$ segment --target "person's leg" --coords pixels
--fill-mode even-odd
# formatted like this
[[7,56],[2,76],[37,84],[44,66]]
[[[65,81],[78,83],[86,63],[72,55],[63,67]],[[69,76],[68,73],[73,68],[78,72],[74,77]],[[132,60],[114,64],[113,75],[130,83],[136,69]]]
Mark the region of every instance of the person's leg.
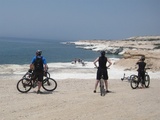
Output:
[[101,72],[98,68],[97,72],[97,76],[96,79],[97,79],[95,83],[95,86],[94,93],[96,93],[96,91],[99,81],[101,78]]
[[38,81],[38,91],[40,91],[42,84],[42,82],[40,81]]
[[142,83],[142,88],[146,87],[145,86],[145,72],[143,72],[141,73]]
[[108,90],[108,80],[104,80],[106,89],[107,92]]
[[42,82],[40,81],[38,81],[38,87],[37,94],[42,93],[40,90],[42,85]]
[[104,74],[104,83],[105,81],[106,92],[109,92],[108,87],[108,73],[107,69],[106,69],[103,74]]
[[40,90],[42,85],[43,77],[43,72],[40,72],[38,78],[38,89],[37,93],[41,93]]
[[95,88],[94,92],[96,92],[99,81],[100,80],[96,80],[95,84]]
[[141,78],[141,74],[138,70],[138,80],[140,83]]

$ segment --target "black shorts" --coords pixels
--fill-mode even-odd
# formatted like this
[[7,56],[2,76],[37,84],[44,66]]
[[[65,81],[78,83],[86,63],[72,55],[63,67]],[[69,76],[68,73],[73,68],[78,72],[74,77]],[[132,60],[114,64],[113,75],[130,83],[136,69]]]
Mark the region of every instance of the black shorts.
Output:
[[106,80],[108,80],[108,73],[107,68],[105,69],[98,68],[97,73],[97,80],[100,80],[102,75],[103,75],[103,79]]
[[43,80],[43,71],[34,71],[33,75],[34,74],[33,80],[34,79],[38,79],[38,81],[42,82]]
[[142,78],[142,84],[145,84],[145,71],[138,71],[138,80],[140,81]]

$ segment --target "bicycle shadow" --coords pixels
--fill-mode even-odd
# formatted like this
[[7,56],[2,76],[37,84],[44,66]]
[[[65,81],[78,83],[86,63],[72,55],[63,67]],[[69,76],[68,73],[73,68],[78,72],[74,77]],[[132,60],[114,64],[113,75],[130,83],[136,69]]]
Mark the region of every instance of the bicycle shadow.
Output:
[[[59,91],[43,91],[42,93],[38,93],[43,95],[52,94],[57,92]],[[31,93],[37,94],[37,91],[31,91],[33,92],[28,92]]]
[[[114,91],[108,91],[110,92],[106,92],[105,94],[117,93]],[[96,92],[96,93],[100,94],[100,91]]]

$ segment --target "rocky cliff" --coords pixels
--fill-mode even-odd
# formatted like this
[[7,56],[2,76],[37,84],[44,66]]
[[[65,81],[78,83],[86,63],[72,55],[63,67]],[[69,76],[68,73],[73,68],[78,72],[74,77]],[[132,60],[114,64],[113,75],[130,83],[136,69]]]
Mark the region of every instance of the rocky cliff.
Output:
[[77,48],[89,49],[95,51],[100,51],[104,50],[107,52],[105,53],[114,54],[119,54],[123,55],[123,58],[116,62],[114,65],[124,67],[124,69],[130,70],[131,69],[136,69],[135,64],[142,55],[145,55],[147,64],[147,68],[148,67],[152,68],[152,71],[159,71],[160,69],[160,62],[159,64],[160,58],[159,56],[160,52],[160,36],[143,36],[139,37],[133,37],[123,40],[81,40],[76,42],[72,42],[72,44],[75,44]]

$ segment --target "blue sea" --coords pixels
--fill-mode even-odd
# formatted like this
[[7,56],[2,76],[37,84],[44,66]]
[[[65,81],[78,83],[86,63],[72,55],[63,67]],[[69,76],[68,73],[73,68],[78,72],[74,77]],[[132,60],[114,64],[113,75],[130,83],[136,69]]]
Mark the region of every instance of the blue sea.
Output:
[[[85,61],[93,61],[99,56],[99,52],[92,51],[90,50],[86,50],[78,48],[73,44],[61,44],[64,42],[69,42],[69,40],[65,41],[53,40],[35,39],[17,38],[0,38],[0,64],[21,64],[19,65],[26,64],[30,64],[30,63],[32,59],[35,54],[36,50],[42,50],[42,55],[46,58],[47,62],[47,63],[64,62],[70,62],[74,60],[75,58],[84,60]],[[109,57],[113,58],[117,58],[119,56],[115,55],[106,55]]]

